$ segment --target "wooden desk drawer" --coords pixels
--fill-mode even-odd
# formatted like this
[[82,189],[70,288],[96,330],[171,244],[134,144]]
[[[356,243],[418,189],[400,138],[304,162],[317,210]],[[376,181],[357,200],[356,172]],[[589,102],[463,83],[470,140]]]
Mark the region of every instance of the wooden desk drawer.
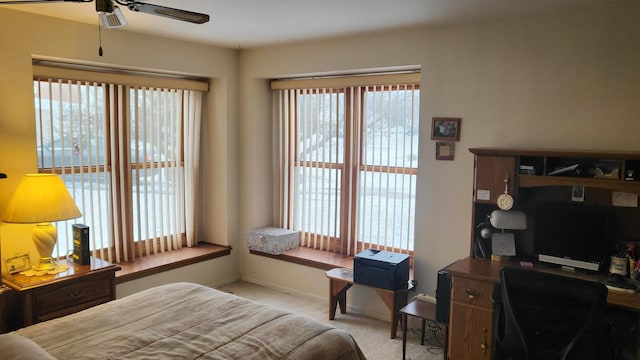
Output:
[[493,303],[491,297],[494,287],[493,283],[468,279],[466,278],[455,277],[453,280],[452,301],[454,301],[471,305],[492,309]]
[[92,306],[112,300],[115,296],[112,292],[113,275],[110,276],[86,277],[73,282],[65,283],[60,286],[50,287],[35,291],[33,295],[33,300],[35,312],[35,317],[40,321],[55,317],[66,315]]

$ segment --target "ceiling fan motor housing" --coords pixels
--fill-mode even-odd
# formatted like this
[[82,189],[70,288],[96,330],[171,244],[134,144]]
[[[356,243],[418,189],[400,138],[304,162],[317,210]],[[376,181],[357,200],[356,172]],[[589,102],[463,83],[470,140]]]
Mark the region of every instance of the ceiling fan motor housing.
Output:
[[0,0],[0,4],[16,4],[70,2],[83,3],[95,1],[95,7],[105,28],[112,28],[125,26],[127,23],[119,8],[115,4],[127,7],[127,8],[132,11],[165,17],[176,20],[199,24],[207,23],[211,17],[207,14],[201,13],[158,5],[150,4],[133,0]]
[[98,13],[101,22],[104,27],[108,29],[114,28],[118,28],[127,25],[127,22],[119,8],[113,4],[112,0],[96,0],[96,10]]
[[114,6],[112,0],[95,0],[96,11],[98,12],[111,13],[114,11]]

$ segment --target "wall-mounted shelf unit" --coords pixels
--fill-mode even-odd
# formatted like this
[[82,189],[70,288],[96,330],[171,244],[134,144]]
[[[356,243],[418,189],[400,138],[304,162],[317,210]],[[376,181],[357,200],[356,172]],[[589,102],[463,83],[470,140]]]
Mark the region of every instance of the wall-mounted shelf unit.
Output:
[[[538,205],[548,201],[561,202],[572,202],[572,187],[585,187],[583,204],[613,208],[612,201],[615,193],[627,193],[640,195],[640,152],[580,151],[570,150],[500,148],[470,148],[475,158],[473,204],[470,255],[474,257],[478,256],[478,242],[484,241],[478,239],[479,228],[492,211],[497,209],[496,198],[506,190],[514,198],[514,208],[525,211],[531,220]],[[617,239],[638,238],[640,231],[636,215],[640,210],[637,203],[634,210],[616,209],[616,235]],[[531,243],[534,235],[531,229],[519,235],[530,240],[517,242],[518,251],[534,256]]]
[[515,167],[517,172],[516,181],[517,187],[528,188],[550,186],[582,186],[607,190],[640,194],[640,152],[615,152],[591,151],[518,149],[512,148],[473,148],[469,150],[477,156],[496,156],[512,158],[515,162]]

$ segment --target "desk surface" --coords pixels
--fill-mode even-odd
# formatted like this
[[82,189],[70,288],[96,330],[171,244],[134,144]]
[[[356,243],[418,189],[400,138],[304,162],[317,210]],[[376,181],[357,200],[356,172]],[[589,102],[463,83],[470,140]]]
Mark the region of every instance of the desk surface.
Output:
[[[519,267],[520,263],[516,261],[498,262],[481,259],[474,259],[469,257],[455,262],[444,269],[453,276],[459,276],[471,279],[495,283],[499,283],[501,268],[507,266]],[[607,300],[609,304],[615,305],[631,309],[640,312],[640,292],[631,293],[613,290],[609,290]],[[585,279],[591,281],[603,282],[607,276],[603,274],[589,274],[553,268],[538,264],[533,264],[533,270],[559,274],[570,277]]]
[[61,260],[57,263],[68,265],[68,269],[60,273],[35,276],[28,276],[17,273],[12,275],[6,274],[3,275],[3,282],[8,286],[16,290],[21,291],[37,288],[41,286],[68,280],[71,278],[78,278],[90,273],[117,271],[121,268],[118,266],[97,258],[91,257],[88,265],[80,265],[71,261]]
[[436,304],[424,301],[419,300],[415,300],[400,309],[400,313],[406,314],[426,320],[435,321],[439,323],[436,319]]

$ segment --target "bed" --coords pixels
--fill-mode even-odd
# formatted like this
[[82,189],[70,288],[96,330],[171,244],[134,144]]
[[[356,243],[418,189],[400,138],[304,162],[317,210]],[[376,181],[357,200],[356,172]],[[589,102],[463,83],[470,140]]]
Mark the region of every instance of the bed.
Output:
[[0,335],[0,346],[5,360],[14,342],[19,355],[30,351],[29,359],[259,359],[336,359],[345,360],[365,358],[356,342],[350,334],[315,320],[257,303],[241,297],[192,283],[174,283],[153,288],[64,317],[33,325],[8,334]]

